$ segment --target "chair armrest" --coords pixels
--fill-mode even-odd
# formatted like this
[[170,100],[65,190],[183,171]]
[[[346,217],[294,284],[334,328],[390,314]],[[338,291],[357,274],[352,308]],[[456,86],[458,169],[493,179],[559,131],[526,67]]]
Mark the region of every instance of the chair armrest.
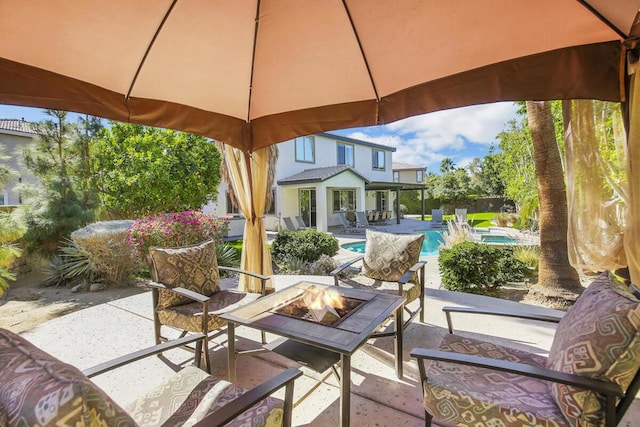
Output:
[[426,264],[426,261],[419,261],[411,267],[398,281],[399,285],[401,286],[407,283],[413,276],[415,274],[422,269],[424,269]]
[[170,287],[163,284],[156,282],[150,281],[146,284],[152,288],[170,291],[200,303],[207,303],[211,298],[191,290],[185,288],[177,287]]
[[338,286],[339,282],[339,278],[338,276],[341,272],[357,262],[362,260],[364,257],[364,255],[360,255],[344,263],[329,273],[329,275],[334,277],[334,285]]
[[255,404],[283,387],[287,387],[285,402],[285,418],[290,424],[290,412],[292,408],[293,390],[293,381],[302,375],[302,371],[294,368],[290,368],[250,390],[244,394],[226,404],[221,408],[210,414],[195,425],[202,427],[216,425],[223,425],[227,423]]
[[206,335],[198,333],[199,334],[191,334],[179,339],[169,341],[114,359],[84,370],[83,373],[90,378],[144,358],[161,353],[165,351],[198,341],[204,340],[205,336]]
[[271,277],[260,274],[248,271],[230,267],[225,267],[219,266],[218,269],[224,271],[229,271],[250,276],[261,280],[261,292],[264,296],[266,293],[266,282]]
[[[517,374],[542,380],[560,383],[584,389],[592,390],[607,396],[622,397],[624,396],[622,389],[616,384],[609,382],[561,372],[522,363],[508,361],[477,356],[437,350],[414,348],[411,352],[411,356],[418,359],[418,363],[423,364],[425,359],[465,365],[470,366]],[[420,369],[425,369],[423,365]]]
[[459,313],[476,314],[500,316],[540,321],[544,322],[557,323],[561,320],[564,315],[546,315],[531,313],[526,313],[513,311],[477,308],[473,307],[464,307],[445,306],[442,309],[446,316],[449,333],[453,333],[451,313]]

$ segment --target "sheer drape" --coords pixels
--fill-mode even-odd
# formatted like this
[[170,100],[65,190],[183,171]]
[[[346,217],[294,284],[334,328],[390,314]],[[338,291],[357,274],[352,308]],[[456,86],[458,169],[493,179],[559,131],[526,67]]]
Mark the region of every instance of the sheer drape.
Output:
[[[238,204],[238,208],[246,219],[243,240],[243,249],[241,259],[241,269],[265,275],[273,275],[270,252],[267,243],[267,237],[263,217],[266,207],[267,194],[271,192],[268,188],[269,158],[269,147],[261,149],[249,154],[225,144],[223,148],[225,161]],[[260,283],[258,279],[241,275],[239,284],[240,288],[246,291],[256,292],[260,291]]]
[[629,209],[628,222],[624,238],[624,246],[632,282],[637,284],[640,283],[640,85],[637,79],[637,72],[631,77],[629,95],[629,129],[628,142],[629,158],[628,162],[629,182],[634,184],[629,186]]
[[569,262],[579,271],[599,271],[609,269],[614,270],[627,264],[623,239],[628,224],[629,196],[629,187],[627,177],[627,152],[620,108],[619,104],[588,100],[564,101],[563,108],[564,115],[567,167],[567,189],[569,220],[568,237]]

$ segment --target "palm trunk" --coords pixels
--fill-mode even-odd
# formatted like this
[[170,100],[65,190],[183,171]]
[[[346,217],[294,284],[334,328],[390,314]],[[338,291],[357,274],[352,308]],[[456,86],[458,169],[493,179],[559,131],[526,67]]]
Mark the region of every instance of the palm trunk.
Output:
[[568,216],[565,181],[559,149],[556,139],[553,119],[549,102],[533,102],[527,101],[526,105],[534,151],[534,161],[537,178],[539,201],[540,256],[538,284],[530,290],[529,296],[537,300],[555,300],[562,306],[568,305],[561,300],[574,300],[582,289],[577,271],[569,264],[567,242]]

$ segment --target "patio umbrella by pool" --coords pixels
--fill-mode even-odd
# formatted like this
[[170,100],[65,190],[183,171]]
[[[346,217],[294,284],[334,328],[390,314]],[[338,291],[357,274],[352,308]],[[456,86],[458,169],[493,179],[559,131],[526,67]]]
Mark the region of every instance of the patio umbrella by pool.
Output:
[[[18,1],[4,0],[0,2],[0,103],[70,110],[118,120],[181,130],[210,137],[245,152],[227,156],[246,169],[236,175],[259,178],[264,170],[266,155],[257,152],[269,145],[301,135],[342,128],[389,123],[413,115],[455,107],[498,101],[584,98],[617,101],[625,99],[626,49],[634,49],[637,32],[635,26],[640,0],[482,0],[450,2],[419,0],[103,0]],[[261,202],[252,201],[250,222],[259,223]],[[258,178],[245,191],[254,195],[262,191]]]

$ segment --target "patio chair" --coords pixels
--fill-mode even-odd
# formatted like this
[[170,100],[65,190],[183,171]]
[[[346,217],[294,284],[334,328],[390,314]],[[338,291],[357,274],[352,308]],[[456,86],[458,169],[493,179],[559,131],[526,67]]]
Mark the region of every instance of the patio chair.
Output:
[[[330,273],[334,278],[334,285],[404,296],[406,300],[404,311],[406,315],[394,320],[403,327],[398,328],[400,334],[419,314],[420,321],[424,323],[425,283],[425,268],[426,262],[419,259],[425,234],[395,234],[366,230],[366,237],[365,254],[357,257],[343,264]],[[340,274],[362,260],[361,274],[348,278],[342,278]],[[392,336],[397,340],[394,332],[380,332],[370,336],[374,338]],[[417,300],[417,309],[409,309],[408,305]],[[402,379],[402,370],[396,374]]]
[[[257,426],[277,425],[290,426],[294,380],[303,374],[298,369],[289,369],[248,391],[226,381],[218,379],[191,365],[171,375],[165,382],[123,409],[98,387],[89,378],[170,349],[205,339],[205,334],[191,335],[139,351],[102,364],[83,372],[68,364],[64,363],[38,348],[21,336],[7,330],[0,329],[0,377],[2,381],[2,392],[0,396],[0,424],[7,426],[63,425],[68,426],[159,426],[163,425],[232,426],[246,425]],[[284,387],[285,391],[284,401],[269,396]]]
[[364,211],[359,211],[361,212],[356,212],[356,215],[357,227],[361,227],[361,228],[377,230],[385,231],[387,229],[379,227],[370,224],[368,220],[367,215]]
[[295,222],[294,225],[296,225],[298,231],[299,230],[309,229],[311,227],[307,227],[302,217],[303,216],[295,216],[294,218]]
[[434,227],[442,227],[443,223],[443,213],[442,209],[432,209],[431,212],[432,218],[430,222],[430,226],[433,228]]
[[467,209],[465,208],[456,208],[455,211],[455,222],[458,224],[464,224],[468,225],[467,218]]
[[[596,279],[563,317],[546,316],[458,307],[445,307],[450,334],[445,337],[437,350],[414,349],[411,354],[417,359],[423,387],[426,425],[430,426],[432,421],[444,425],[475,425],[616,426],[640,389],[640,301],[627,286],[606,271]],[[548,358],[534,354],[453,334],[451,315],[455,313],[489,314],[558,323]]]
[[345,213],[343,212],[339,212],[338,211],[337,216],[340,221],[344,233],[363,233],[364,229],[352,226],[347,219]]
[[[266,294],[266,282],[269,277],[239,269],[217,266],[215,242],[211,241],[198,245],[180,248],[150,248],[149,255],[151,276],[153,280],[149,284],[152,289],[155,340],[157,345],[169,339],[161,333],[163,325],[181,331],[181,338],[189,332],[204,333],[206,338],[196,345],[195,353],[201,353],[197,345],[204,344],[204,355],[207,371],[211,373],[211,368],[208,345],[210,340],[226,333],[227,322],[220,318],[220,314],[249,303]],[[261,283],[260,293],[249,293],[233,289],[221,289],[219,271],[229,271],[254,277],[260,279]],[[200,361],[196,359],[196,364],[199,365]]]

